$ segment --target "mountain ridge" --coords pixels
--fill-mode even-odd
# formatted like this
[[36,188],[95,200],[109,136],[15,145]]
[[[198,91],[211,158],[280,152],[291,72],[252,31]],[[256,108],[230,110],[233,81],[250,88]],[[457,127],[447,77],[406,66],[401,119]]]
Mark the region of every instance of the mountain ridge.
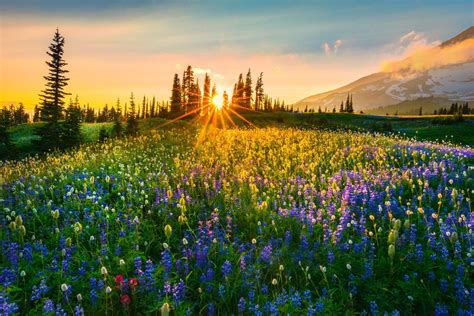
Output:
[[401,102],[431,97],[451,101],[474,101],[474,53],[470,53],[469,49],[474,52],[474,25],[437,46],[433,52],[442,57],[449,54],[459,53],[460,48],[467,51],[467,55],[461,55],[463,62],[459,63],[454,62],[446,65],[438,64],[436,58],[429,55],[430,51],[425,52],[426,59],[430,59],[434,66],[419,70],[415,67],[411,68],[411,63],[418,62],[420,57],[413,54],[399,61],[395,62],[391,71],[383,71],[367,75],[338,88],[306,97],[295,103],[295,108],[301,110],[307,107],[315,109],[319,107],[331,109],[334,107],[338,109],[341,102],[345,100],[348,94],[353,94],[355,111],[387,107]]

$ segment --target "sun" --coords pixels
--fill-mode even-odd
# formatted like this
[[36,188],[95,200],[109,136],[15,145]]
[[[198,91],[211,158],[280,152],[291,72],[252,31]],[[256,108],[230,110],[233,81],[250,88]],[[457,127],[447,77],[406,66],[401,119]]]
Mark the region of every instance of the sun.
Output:
[[211,102],[217,110],[221,110],[223,107],[223,98],[221,94],[218,94],[212,98]]

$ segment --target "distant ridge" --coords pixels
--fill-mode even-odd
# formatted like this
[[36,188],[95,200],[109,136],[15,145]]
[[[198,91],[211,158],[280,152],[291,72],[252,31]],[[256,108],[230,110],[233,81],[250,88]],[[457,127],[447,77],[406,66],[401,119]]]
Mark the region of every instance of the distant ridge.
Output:
[[[404,109],[408,103],[415,106],[416,102],[407,102],[412,100],[432,98],[437,100],[456,101],[474,101],[474,40],[474,25],[462,32],[440,44],[437,52],[450,52],[460,47],[464,49],[463,62],[435,66],[422,70],[415,70],[409,73],[397,72],[379,72],[365,76],[339,88],[304,98],[295,104],[296,109],[302,110],[307,107],[315,110],[319,107],[338,110],[341,102],[345,100],[348,94],[352,94],[356,111],[382,108],[406,101]],[[399,62],[410,61],[410,56]],[[461,45],[455,47],[456,43]]]

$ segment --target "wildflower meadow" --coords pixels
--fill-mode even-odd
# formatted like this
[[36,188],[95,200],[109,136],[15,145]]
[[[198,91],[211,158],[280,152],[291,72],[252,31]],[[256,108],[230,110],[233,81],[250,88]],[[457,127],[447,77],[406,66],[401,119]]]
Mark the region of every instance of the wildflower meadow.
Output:
[[120,138],[83,146],[71,151],[0,164],[0,315],[403,315],[472,315],[474,308],[474,214],[472,208],[474,151],[470,149],[367,133],[276,128],[213,130],[204,135],[186,126],[157,130],[132,138]]

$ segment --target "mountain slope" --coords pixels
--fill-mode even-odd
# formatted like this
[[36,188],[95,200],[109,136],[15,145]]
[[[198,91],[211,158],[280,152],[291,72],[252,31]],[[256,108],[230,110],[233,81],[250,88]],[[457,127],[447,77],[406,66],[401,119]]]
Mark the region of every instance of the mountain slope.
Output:
[[341,102],[346,99],[348,93],[352,94],[356,111],[383,107],[421,98],[432,98],[461,101],[474,101],[474,26],[466,30],[436,47],[419,52],[391,64],[389,70],[369,75],[337,89],[307,97],[297,102],[295,107],[301,110],[307,106],[314,109],[327,107],[330,111],[335,106],[337,110]]

